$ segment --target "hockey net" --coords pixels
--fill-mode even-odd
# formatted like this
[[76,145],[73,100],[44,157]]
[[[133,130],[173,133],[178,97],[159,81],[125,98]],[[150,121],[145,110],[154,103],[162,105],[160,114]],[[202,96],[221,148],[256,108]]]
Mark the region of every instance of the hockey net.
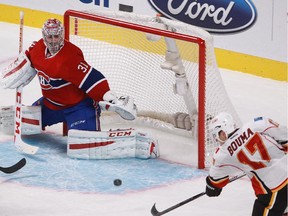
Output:
[[[133,123],[143,126],[155,128],[159,130],[154,136],[165,131],[175,135],[173,142],[180,147],[174,154],[182,154],[192,158],[197,156],[197,164],[190,164],[202,169],[210,166],[212,156],[217,144],[212,141],[209,136],[208,125],[212,117],[220,112],[225,111],[231,113],[238,124],[242,124],[231,103],[224,86],[217,65],[214,52],[213,39],[209,33],[197,27],[176,21],[170,20],[160,16],[151,17],[124,12],[102,11],[79,11],[67,10],[64,16],[65,38],[81,48],[88,63],[103,73],[107,78],[111,89],[119,95],[128,95],[134,98],[138,109],[138,117]],[[160,142],[160,154],[165,158],[165,149],[170,147],[167,143],[172,140],[165,139]],[[108,122],[113,123],[118,118],[114,117],[110,118],[106,115]],[[187,144],[190,148],[184,147],[183,143]],[[178,87],[181,90],[175,91]]]

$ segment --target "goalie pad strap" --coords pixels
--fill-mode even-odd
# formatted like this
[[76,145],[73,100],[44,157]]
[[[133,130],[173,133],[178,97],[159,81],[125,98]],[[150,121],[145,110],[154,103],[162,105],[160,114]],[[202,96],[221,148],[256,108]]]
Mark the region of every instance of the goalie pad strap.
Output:
[[134,157],[138,158],[147,159],[151,157],[155,157],[159,156],[158,151],[158,147],[157,143],[149,137],[146,133],[142,133],[138,132],[133,129],[129,129],[106,131],[84,131],[71,129],[68,133],[67,155],[72,158],[85,159],[105,159],[128,158]]

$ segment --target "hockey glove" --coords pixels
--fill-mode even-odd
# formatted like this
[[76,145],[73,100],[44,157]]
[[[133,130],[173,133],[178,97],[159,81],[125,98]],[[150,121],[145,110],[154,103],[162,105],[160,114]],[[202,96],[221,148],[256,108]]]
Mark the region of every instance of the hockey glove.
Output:
[[10,89],[14,89],[22,85],[24,86],[30,83],[33,78],[35,77],[37,72],[35,70],[31,65],[30,61],[24,52],[21,52],[16,60],[9,65],[8,67],[4,68],[2,72],[0,70],[0,86],[5,89],[9,88]]
[[113,91],[109,91],[105,93],[103,97],[104,100],[99,102],[99,104],[102,110],[106,111],[110,111],[118,113],[123,119],[129,120],[133,120],[136,118],[137,114],[137,108],[134,102],[133,98],[132,98],[128,96],[122,96],[118,98],[115,93],[111,92]]
[[220,195],[222,191],[222,188],[218,188],[212,185],[212,183],[208,175],[206,178],[206,195],[210,197],[216,197]]

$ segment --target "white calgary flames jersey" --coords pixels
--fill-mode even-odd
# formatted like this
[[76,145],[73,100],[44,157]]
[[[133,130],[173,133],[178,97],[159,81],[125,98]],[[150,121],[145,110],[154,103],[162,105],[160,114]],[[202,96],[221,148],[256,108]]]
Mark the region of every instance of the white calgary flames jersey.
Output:
[[277,191],[287,185],[287,148],[286,148],[277,142],[283,141],[287,143],[287,127],[279,127],[279,125],[269,118],[259,117],[246,124],[231,135],[227,141],[216,150],[213,160],[213,164],[210,169],[209,174],[214,180],[213,184],[221,188],[225,186],[229,181],[229,177],[233,177],[240,172],[245,172],[250,179],[256,195],[261,194],[266,194],[269,190],[273,191]]

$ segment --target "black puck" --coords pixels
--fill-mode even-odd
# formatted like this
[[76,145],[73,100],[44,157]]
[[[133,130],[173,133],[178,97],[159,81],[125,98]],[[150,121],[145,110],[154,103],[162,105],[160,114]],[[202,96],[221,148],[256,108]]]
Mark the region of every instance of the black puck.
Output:
[[115,187],[116,186],[120,186],[122,183],[123,182],[119,179],[115,179],[114,182]]

